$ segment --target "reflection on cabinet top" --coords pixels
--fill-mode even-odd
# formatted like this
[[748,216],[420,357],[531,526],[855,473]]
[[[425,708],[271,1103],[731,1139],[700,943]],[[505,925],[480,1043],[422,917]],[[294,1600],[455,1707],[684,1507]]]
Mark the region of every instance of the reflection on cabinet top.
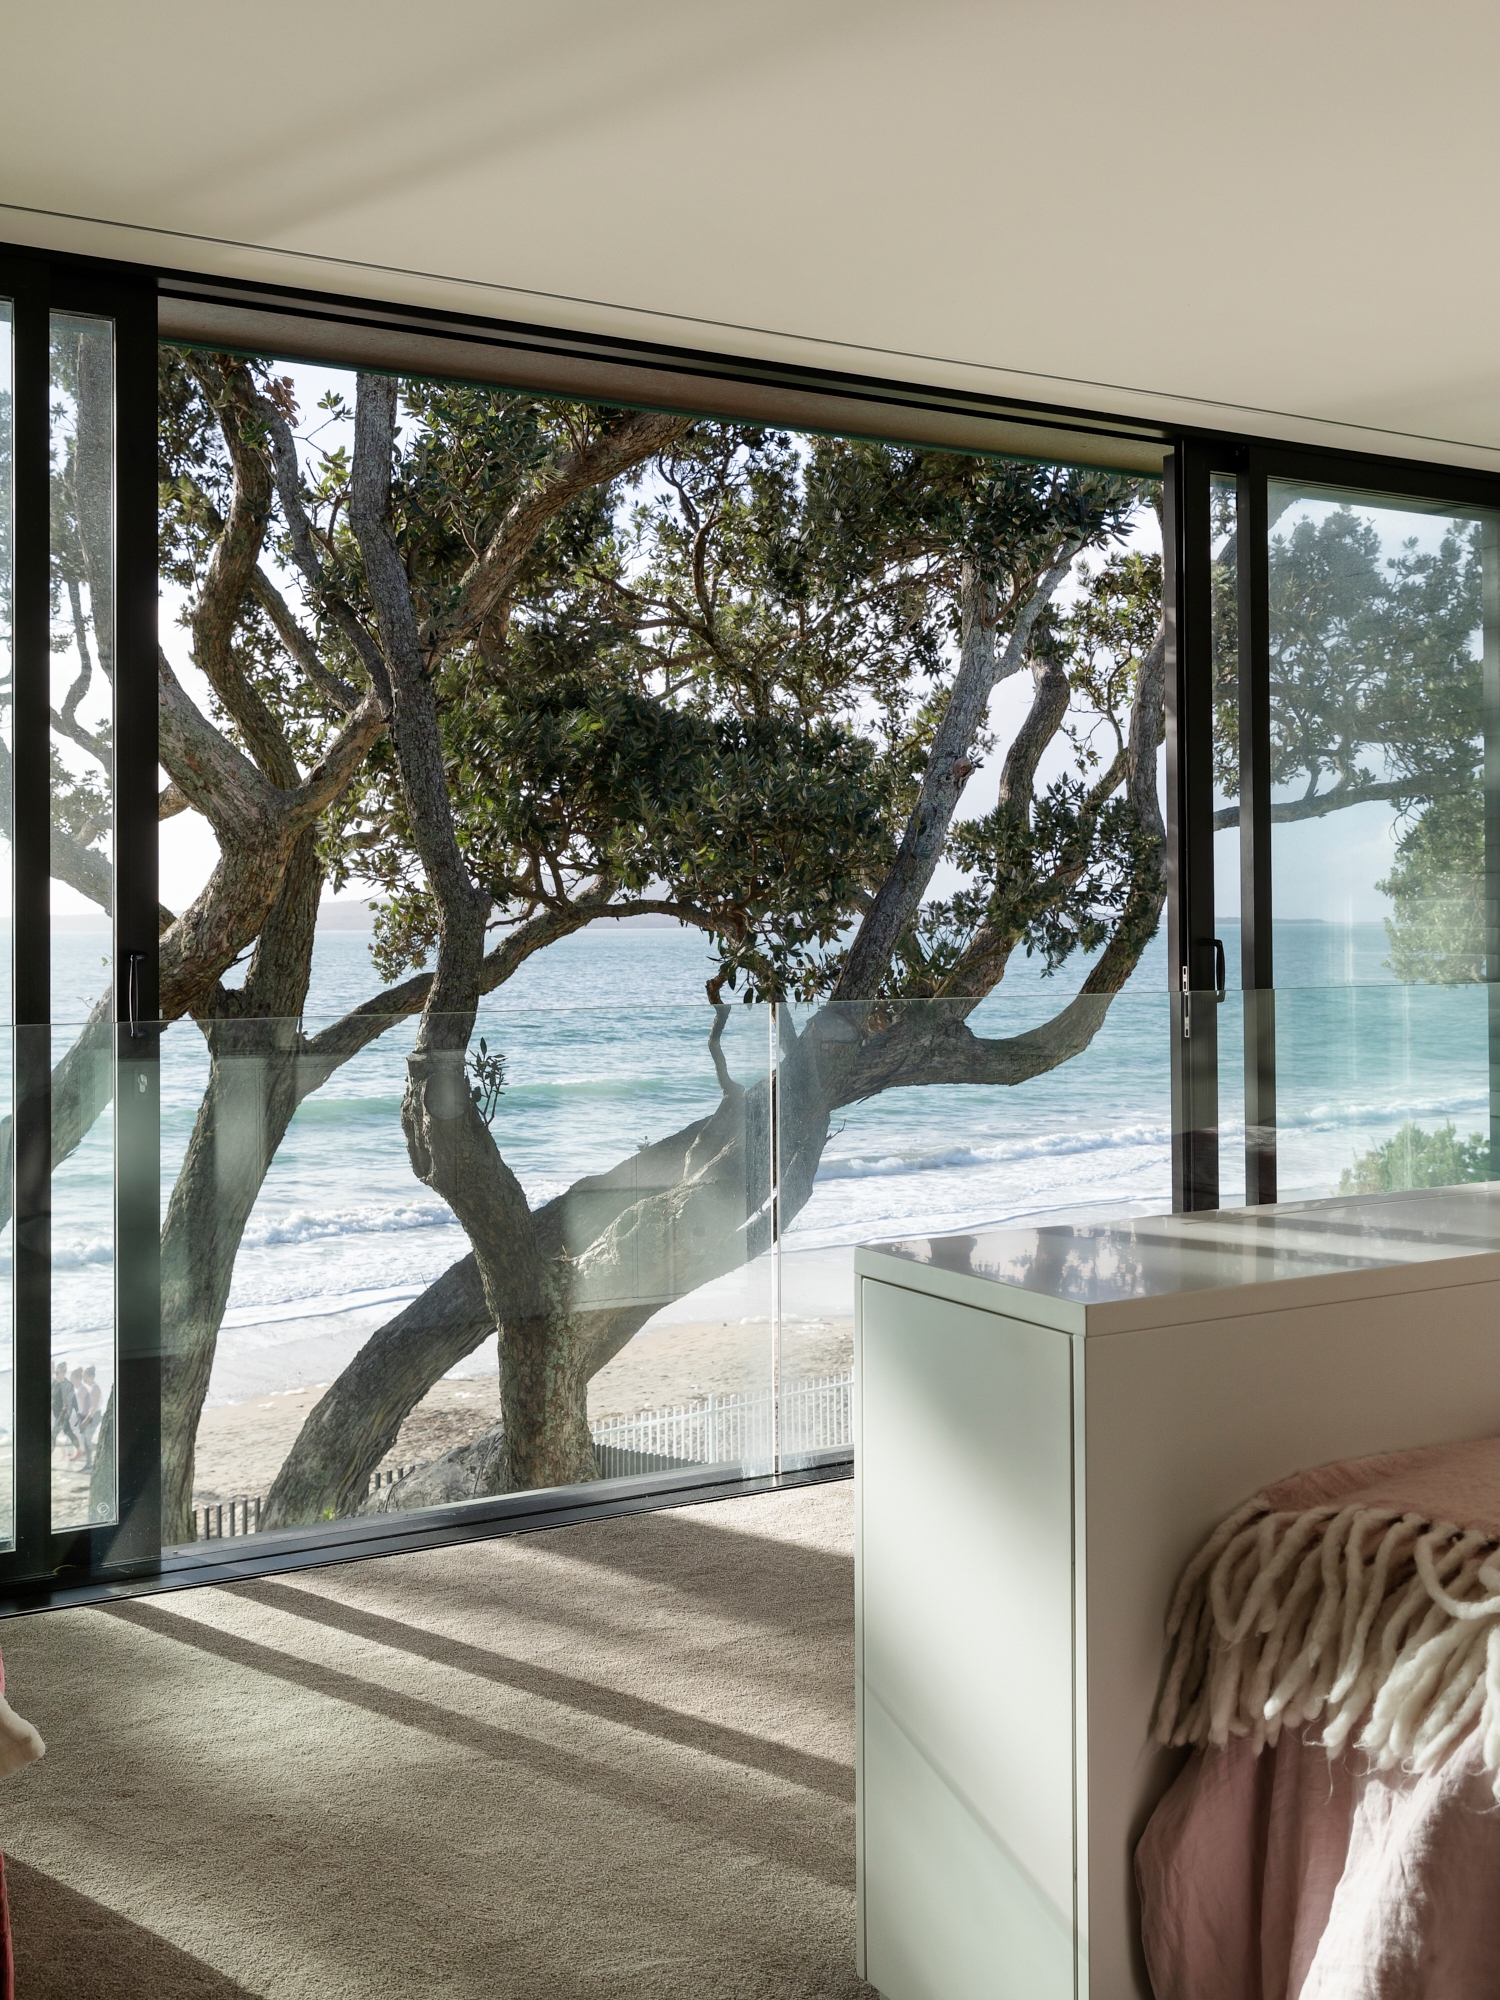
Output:
[[1500,1278],[1500,1181],[1450,1188],[1103,1222],[986,1229],[972,1234],[908,1238],[858,1249],[856,1272],[1071,1332],[1094,1334],[1282,1309],[1311,1302],[1421,1292]]

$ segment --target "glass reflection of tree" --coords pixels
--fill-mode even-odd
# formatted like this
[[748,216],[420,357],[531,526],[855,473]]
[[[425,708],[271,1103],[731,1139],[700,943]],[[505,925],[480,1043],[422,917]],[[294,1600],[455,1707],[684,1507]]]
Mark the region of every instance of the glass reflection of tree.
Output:
[[51,873],[107,914],[112,910],[113,727],[114,646],[112,496],[113,478],[113,368],[109,328],[98,323],[58,322],[52,343],[51,602],[53,657],[51,723]]
[[[50,875],[108,917],[113,911],[113,762],[115,647],[113,548],[114,427],[113,329],[107,321],[54,316],[51,348],[50,465],[50,622],[52,659],[49,695]],[[65,1044],[51,1080],[52,1147],[56,1173],[107,1110],[113,1098],[112,1028],[113,999],[112,956],[106,948],[103,984],[84,1022],[78,1026],[78,1001],[52,974],[54,1055]],[[114,1515],[114,1401],[111,1389],[87,1502],[87,1519],[104,1520]],[[76,1499],[56,1494],[54,1527],[74,1525]],[[54,1206],[68,1207],[66,1184],[54,1184]]]
[[[1475,641],[1482,624],[1482,529],[1478,523],[1447,521],[1437,545],[1410,535],[1392,549],[1381,511],[1347,505],[1299,514],[1272,536],[1269,551],[1272,823],[1319,820],[1361,804],[1384,803],[1397,815],[1396,854],[1391,873],[1373,886],[1392,899],[1389,963],[1400,979],[1451,983],[1484,977],[1484,899],[1481,662]],[[1221,545],[1216,610],[1224,624],[1220,657],[1232,664],[1219,677],[1218,780],[1225,797],[1238,798],[1237,691],[1233,670],[1235,537]],[[1215,813],[1215,828],[1238,824],[1238,802]],[[1285,516],[1297,496],[1278,496]]]

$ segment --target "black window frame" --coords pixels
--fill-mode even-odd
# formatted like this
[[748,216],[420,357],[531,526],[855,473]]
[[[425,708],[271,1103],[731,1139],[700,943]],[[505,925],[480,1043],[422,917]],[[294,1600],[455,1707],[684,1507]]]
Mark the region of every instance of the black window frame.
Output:
[[[1220,1193],[1218,1117],[1224,1080],[1219,1075],[1216,1012],[1222,957],[1216,952],[1213,829],[1214,684],[1210,495],[1213,476],[1233,477],[1236,484],[1240,739],[1240,987],[1244,1009],[1245,1188],[1248,1207],[1277,1200],[1275,978],[1272,933],[1268,484],[1278,479],[1388,497],[1500,511],[1500,475],[1418,460],[1262,440],[1198,437],[1179,441],[1164,475],[1164,596],[1167,630],[1168,959],[1172,998],[1173,1208],[1180,1213],[1217,1209]],[[1500,1146],[1500,981],[1490,987],[1491,1146]],[[1489,895],[1490,980],[1500,959],[1500,882],[1492,882]],[[1486,684],[1486,756],[1500,766],[1500,730],[1492,726],[1500,692]],[[1500,805],[1487,785],[1488,851],[1500,855]]]
[[[1247,1004],[1247,1108],[1274,1131],[1274,967],[1270,956],[1267,583],[1264,534],[1266,481],[1273,476],[1500,509],[1500,476],[1430,461],[1364,454],[844,372],[372,300],[0,245],[0,294],[15,302],[16,1022],[31,1029],[48,1021],[47,549],[47,334],[52,309],[105,314],[117,323],[117,514],[116,973],[136,962],[138,1019],[157,1013],[156,350],[159,341],[520,388],[901,443],[1148,470],[1162,460],[1166,637],[1167,916],[1175,1209],[1215,1208],[1219,1194],[1212,803],[1213,686],[1209,496],[1214,474],[1236,478],[1241,536],[1240,673],[1242,706],[1241,981]],[[159,1548],[159,1105],[156,1038],[130,1032],[128,999],[116,977],[116,1056],[148,1080],[119,1101],[120,1391],[120,1525],[53,1536],[48,1526],[48,1064],[16,1062],[16,1548],[0,1557],[0,1614],[126,1592],[179,1587],[462,1541],[846,1474],[848,1463],[753,1480],[667,1475],[519,1496],[165,1553]],[[1247,1163],[1247,1199],[1275,1198],[1274,1143]]]
[[52,1532],[50,1516],[49,1394],[51,1329],[50,826],[50,337],[53,312],[98,316],[113,323],[115,367],[114,439],[115,643],[113,966],[115,1023],[129,1018],[123,971],[135,958],[138,1019],[153,1019],[157,1009],[156,446],[156,300],[153,274],[134,267],[0,250],[0,291],[13,306],[13,730],[14,1260],[15,1538],[0,1560],[0,1589],[16,1578],[131,1573],[154,1560],[159,1544],[160,1350],[157,1050],[153,1037],[125,1044],[129,1029],[115,1025],[116,1056],[139,1066],[147,1087],[119,1098],[116,1125],[116,1518],[108,1525]]

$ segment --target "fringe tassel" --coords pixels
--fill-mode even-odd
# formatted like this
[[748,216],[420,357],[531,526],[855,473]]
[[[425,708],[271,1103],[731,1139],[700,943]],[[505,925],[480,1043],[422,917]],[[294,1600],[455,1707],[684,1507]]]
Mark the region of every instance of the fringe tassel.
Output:
[[1297,1513],[1275,1512],[1259,1497],[1228,1518],[1187,1566],[1167,1620],[1168,1665],[1153,1729],[1166,1746],[1218,1744],[1249,1736],[1258,1750],[1276,1742],[1282,1728],[1322,1722],[1321,1744],[1334,1756],[1352,1740],[1379,1767],[1429,1771],[1477,1727],[1500,1801],[1500,1545],[1482,1533],[1388,1509],[1324,1506]]

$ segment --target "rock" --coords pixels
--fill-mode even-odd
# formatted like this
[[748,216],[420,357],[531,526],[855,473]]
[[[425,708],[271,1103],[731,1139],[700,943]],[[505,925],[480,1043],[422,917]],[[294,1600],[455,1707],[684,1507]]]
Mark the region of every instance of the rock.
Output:
[[357,1511],[362,1516],[390,1513],[454,1504],[504,1491],[504,1426],[496,1424],[474,1439],[409,1473],[406,1477],[371,1494]]

